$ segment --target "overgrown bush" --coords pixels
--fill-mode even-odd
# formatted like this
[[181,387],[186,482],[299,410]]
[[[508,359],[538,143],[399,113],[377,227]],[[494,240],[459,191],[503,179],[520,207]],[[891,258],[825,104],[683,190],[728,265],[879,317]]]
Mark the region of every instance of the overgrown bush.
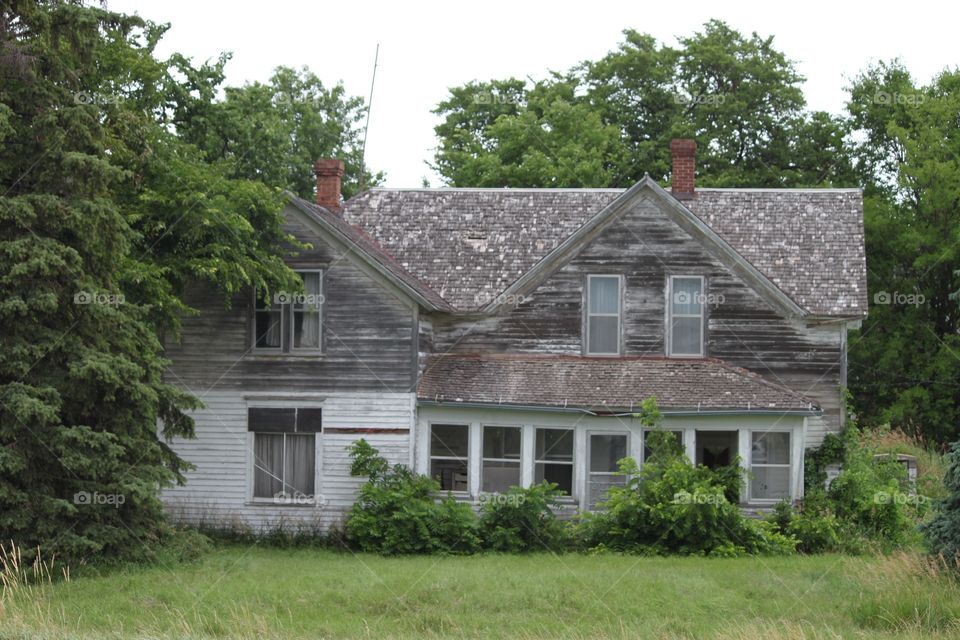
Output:
[[352,459],[351,476],[368,476],[346,520],[346,535],[348,542],[363,550],[387,555],[431,553],[472,553],[480,547],[479,524],[476,516],[469,505],[458,502],[449,496],[438,501],[435,494],[441,489],[438,483],[427,476],[417,474],[404,465],[390,466],[377,450],[361,438],[349,448]]
[[[728,475],[720,474],[704,466],[695,466],[680,452],[669,433],[657,430],[650,433],[646,444],[652,453],[641,470],[631,457],[620,460],[620,472],[627,477],[625,486],[611,488],[600,512],[583,515],[578,531],[580,541],[587,547],[657,555],[670,553],[724,556],[764,553],[788,553],[794,551],[795,541],[777,531],[773,525],[744,517],[737,505],[726,498],[731,482]],[[742,480],[737,474],[737,491]]]
[[513,487],[506,493],[487,496],[483,501],[480,524],[484,548],[505,552],[522,552],[542,550],[558,551],[565,547],[568,539],[566,524],[558,520],[554,510],[560,492],[555,484],[544,482],[528,488]]
[[960,441],[952,444],[949,452],[946,457],[947,465],[943,483],[947,494],[936,503],[934,516],[931,521],[923,526],[922,530],[931,552],[942,556],[949,561],[953,567],[960,567]]
[[769,521],[774,524],[779,532],[797,541],[797,551],[807,554],[841,550],[841,524],[833,514],[828,512],[820,512],[815,509],[808,511],[793,509],[789,502],[783,501],[777,504]]

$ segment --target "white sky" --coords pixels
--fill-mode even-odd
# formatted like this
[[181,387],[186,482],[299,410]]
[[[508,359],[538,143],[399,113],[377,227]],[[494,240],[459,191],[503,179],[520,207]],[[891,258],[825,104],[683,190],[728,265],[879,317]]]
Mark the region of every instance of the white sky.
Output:
[[173,25],[158,48],[160,57],[178,51],[199,61],[215,58],[222,50],[234,53],[226,68],[227,85],[266,80],[275,66],[309,66],[328,86],[342,80],[348,93],[367,99],[376,44],[381,44],[366,161],[372,169],[385,171],[387,187],[418,187],[425,175],[435,187],[441,182],[425,163],[433,158],[435,116],[429,112],[445,97],[447,88],[473,80],[546,76],[547,70],[564,70],[585,59],[597,59],[621,43],[623,29],[632,28],[674,45],[676,37],[689,35],[711,17],[721,19],[741,32],[775,36],[775,46],[798,63],[798,69],[807,79],[804,89],[810,108],[838,112],[843,111],[846,85],[868,62],[901,57],[914,76],[924,82],[942,69],[960,64],[955,42],[960,6],[945,1],[881,2],[716,2],[668,0],[662,3],[593,1],[589,2],[536,2],[488,0],[477,2],[333,2],[161,0],[108,0],[108,8]]

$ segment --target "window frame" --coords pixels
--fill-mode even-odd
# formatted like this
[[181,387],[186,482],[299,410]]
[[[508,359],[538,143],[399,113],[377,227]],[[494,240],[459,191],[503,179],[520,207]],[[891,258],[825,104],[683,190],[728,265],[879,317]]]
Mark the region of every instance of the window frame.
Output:
[[[592,436],[621,436],[625,438],[625,457],[631,457],[636,460],[632,447],[633,441],[631,430],[623,431],[608,429],[586,429],[584,472],[584,494],[582,500],[584,510],[596,512],[599,501],[595,504],[591,504],[591,478],[595,475],[614,477],[620,475],[618,471],[593,472],[591,467],[592,455]],[[622,476],[625,484],[629,481],[629,476]]]
[[[678,275],[668,275],[666,310],[666,335],[665,348],[667,357],[680,358],[701,358],[706,356],[706,338],[705,334],[706,318],[705,290],[707,281],[703,275]],[[700,283],[700,292],[701,300],[699,305],[700,309],[700,314],[678,314],[674,312],[674,295],[675,289],[674,282],[681,279],[697,279]],[[673,322],[674,318],[699,318],[699,351],[695,353],[674,353],[674,331]]]
[[[430,421],[428,424],[427,443],[427,465],[426,474],[433,479],[432,470],[432,465],[434,460],[449,460],[466,462],[467,490],[449,490],[453,495],[465,497],[471,495],[471,472],[470,474],[471,460],[474,452],[473,450],[471,434],[471,426],[469,422],[441,421]],[[432,441],[433,427],[436,426],[454,426],[466,428],[467,438],[467,454],[466,458],[461,458],[457,456],[434,456],[432,450]]]
[[[325,281],[326,268],[317,267],[290,267],[296,274],[318,273],[321,300],[318,311],[319,335],[317,348],[294,348],[293,341],[295,314],[292,301],[280,303],[280,347],[257,347],[257,328],[256,324],[257,314],[258,289],[254,287],[252,293],[249,335],[249,347],[248,354],[272,356],[276,355],[297,357],[322,355],[325,351],[324,313],[326,304]],[[274,305],[273,300],[268,301]]]
[[[787,468],[787,493],[791,501],[795,498],[793,484],[794,473],[793,464],[795,440],[793,430],[783,429],[749,429],[750,465],[748,470],[752,473],[754,468]],[[777,433],[785,433],[788,437],[788,442],[787,463],[755,463],[753,457],[753,438],[756,433],[764,434]],[[747,483],[747,490],[748,502],[760,504],[775,504],[783,500],[783,498],[758,498],[753,495],[753,479]]]
[[[247,505],[266,505],[280,507],[318,507],[324,503],[320,490],[322,479],[322,456],[321,451],[324,419],[321,412],[321,425],[316,431],[297,431],[297,424],[299,420],[299,409],[318,409],[323,411],[323,405],[315,402],[286,402],[282,403],[259,402],[246,404],[247,444],[247,459],[246,467],[247,475]],[[274,497],[255,496],[256,460],[256,435],[283,435],[283,465],[285,474],[287,435],[303,436],[313,435],[314,470],[313,475],[313,493],[310,500],[299,502],[280,502]],[[249,418],[251,409],[295,409],[294,431],[271,431],[251,429]],[[286,484],[284,479],[281,484]]]
[[[525,452],[524,439],[524,425],[491,423],[490,424],[480,423],[480,449],[478,453],[479,457],[479,484],[477,488],[477,495],[500,495],[500,492],[493,492],[484,490],[484,476],[485,466],[486,462],[516,463],[518,471],[518,482],[510,486],[522,487],[524,479]],[[484,454],[484,437],[486,428],[499,428],[514,429],[519,433],[520,445],[518,457],[516,459],[508,458],[487,458]]]
[[[533,437],[531,477],[531,482],[536,485],[537,470],[537,466],[541,464],[546,464],[569,465],[571,468],[571,490],[569,494],[558,496],[561,500],[575,500],[578,498],[577,483],[577,430],[575,425],[570,427],[564,426],[546,426],[532,425]],[[537,459],[537,433],[542,430],[553,430],[566,431],[570,432],[571,438],[571,457],[570,461],[543,460]]]
[[[587,274],[584,290],[583,307],[583,352],[585,356],[604,357],[617,357],[621,355],[623,350],[622,340],[623,326],[624,279],[622,274],[604,273]],[[596,352],[591,350],[590,337],[590,323],[592,317],[616,317],[617,321],[616,338],[616,352]],[[612,278],[617,280],[617,313],[591,313],[590,306],[592,286],[592,280],[602,278]]]

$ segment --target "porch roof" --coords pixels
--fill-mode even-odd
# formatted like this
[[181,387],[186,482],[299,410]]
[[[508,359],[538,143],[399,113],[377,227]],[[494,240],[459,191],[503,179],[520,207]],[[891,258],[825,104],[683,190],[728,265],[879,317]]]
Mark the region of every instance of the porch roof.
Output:
[[821,410],[812,400],[749,371],[712,358],[683,359],[659,357],[610,358],[524,354],[439,355],[429,358],[417,390],[420,402],[456,405],[483,405],[574,409],[598,413],[626,413],[637,409],[645,398],[656,397],[659,408],[670,413],[798,413],[817,415]]

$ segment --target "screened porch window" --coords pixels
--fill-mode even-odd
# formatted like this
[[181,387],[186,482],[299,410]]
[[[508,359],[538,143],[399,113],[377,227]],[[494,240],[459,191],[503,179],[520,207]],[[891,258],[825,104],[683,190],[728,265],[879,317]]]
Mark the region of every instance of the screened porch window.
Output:
[[703,278],[698,276],[671,276],[670,281],[668,336],[668,356],[703,356]]
[[752,432],[752,442],[751,465],[752,476],[750,493],[751,499],[777,501],[791,498],[790,484],[791,474],[791,435],[787,432]]
[[440,483],[441,491],[468,491],[469,425],[443,424],[433,424],[430,428],[430,475]]
[[573,495],[574,441],[574,431],[570,429],[537,428],[535,437],[534,482],[539,483],[544,481],[555,483],[563,495]]
[[256,407],[248,409],[248,429],[253,435],[253,498],[258,499],[312,501],[315,493],[316,445],[316,434],[321,432],[322,413],[320,408],[295,408],[291,407],[275,408]]
[[484,426],[482,435],[483,445],[483,452],[481,468],[481,488],[483,492],[498,493],[506,492],[510,487],[520,485],[521,477],[521,427]]
[[618,355],[620,350],[621,304],[620,300],[621,280],[618,275],[591,275],[587,277],[586,350],[587,355]]

